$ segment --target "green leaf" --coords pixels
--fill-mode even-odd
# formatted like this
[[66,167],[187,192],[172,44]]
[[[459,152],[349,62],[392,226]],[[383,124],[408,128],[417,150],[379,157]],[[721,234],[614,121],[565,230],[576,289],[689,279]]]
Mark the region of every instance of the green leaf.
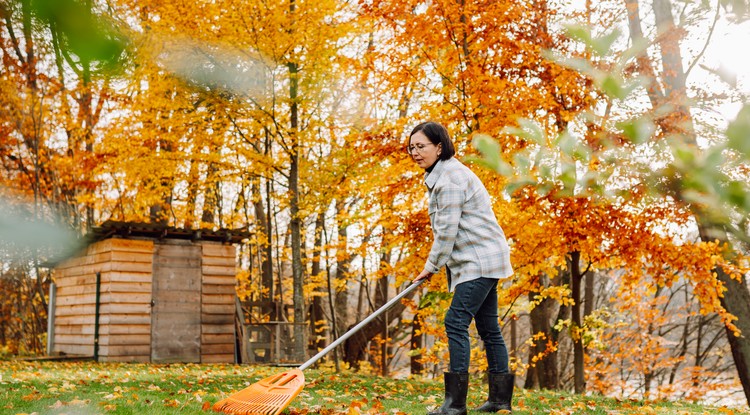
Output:
[[525,153],[516,153],[513,158],[516,168],[516,173],[521,176],[526,176],[530,173],[532,166],[532,162],[529,158]]
[[563,162],[561,168],[562,170],[559,178],[563,184],[564,189],[568,195],[572,196],[574,192],[577,181],[576,162]]
[[595,68],[591,62],[585,59],[578,57],[568,57],[550,52],[548,53],[543,53],[543,57],[564,66],[595,78],[601,72]]
[[748,189],[746,184],[742,182],[736,181],[729,181],[726,191],[726,197],[728,202],[746,212],[750,209],[750,197],[748,193]]
[[504,176],[513,176],[513,168],[506,162],[502,158],[500,145],[494,139],[489,136],[481,134],[477,134],[472,141],[472,145],[482,154],[482,158],[474,157],[467,157],[466,160],[480,164],[495,171]]
[[546,179],[552,178],[553,176],[552,166],[548,163],[543,163],[543,152],[540,152],[537,158],[537,169],[541,178]]
[[606,56],[610,50],[612,45],[619,37],[621,33],[617,28],[611,32],[600,37],[592,39],[590,45],[593,52],[600,56]]
[[708,170],[709,176],[713,176],[720,171],[721,167],[725,164],[726,160],[724,155],[723,148],[719,146],[715,146],[701,152],[705,157],[703,160],[703,169]]
[[674,159],[674,165],[677,169],[682,171],[686,171],[695,167],[696,163],[696,156],[695,152],[691,150],[688,146],[683,143],[677,141],[672,144],[672,152]]
[[12,202],[0,197],[0,205],[5,208],[0,214],[0,245],[13,256],[22,257],[26,252],[42,251],[43,255],[52,260],[66,257],[82,247],[76,233],[62,224],[47,221],[40,218],[35,218],[28,213],[17,213],[31,211],[30,206],[21,205],[16,209],[11,209]]
[[100,62],[107,66],[117,64],[125,47],[124,38],[110,25],[93,13],[89,4],[76,0],[35,0],[31,2],[35,15],[63,37],[62,47],[86,62]]
[[602,36],[594,38],[591,33],[588,27],[583,25],[567,25],[566,30],[568,36],[585,44],[587,48],[599,56],[606,56],[610,50],[612,45],[619,37],[621,33],[618,29],[616,29]]
[[653,121],[649,118],[645,116],[623,122],[617,123],[617,128],[621,129],[626,137],[634,144],[641,144],[647,142],[653,135],[656,129]]
[[640,38],[642,39],[632,40],[631,38],[632,46],[626,49],[622,54],[618,63],[618,67],[624,67],[628,65],[630,61],[640,55],[645,54],[650,44],[649,41],[644,38]]
[[536,182],[530,180],[524,179],[522,180],[518,180],[510,182],[505,186],[505,191],[509,194],[513,195],[512,194],[516,192],[517,190],[526,186],[532,185],[532,186],[536,184]]
[[588,27],[584,25],[572,25],[572,24],[565,27],[568,36],[583,43],[587,45],[591,44],[593,40],[590,31]]
[[735,120],[730,123],[726,131],[729,147],[739,152],[745,160],[750,160],[750,104],[746,104],[739,112]]
[[542,127],[535,121],[524,118],[518,119],[519,127],[505,127],[502,131],[503,134],[515,136],[531,141],[540,145],[546,145],[546,136]]
[[621,100],[627,97],[628,91],[623,82],[619,77],[612,74],[608,74],[599,82],[599,86],[603,92],[612,98],[620,99]]
[[569,132],[565,131],[565,132],[561,133],[556,143],[559,149],[565,154],[572,157],[575,152],[578,145],[576,138],[572,136]]
[[548,182],[543,182],[537,186],[537,192],[540,196],[544,197],[544,196],[548,195],[553,188],[552,184]]

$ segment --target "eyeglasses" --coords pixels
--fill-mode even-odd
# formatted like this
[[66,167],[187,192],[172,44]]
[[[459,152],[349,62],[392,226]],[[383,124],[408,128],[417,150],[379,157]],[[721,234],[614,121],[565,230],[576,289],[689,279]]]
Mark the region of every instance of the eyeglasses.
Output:
[[427,146],[434,145],[436,144],[432,143],[416,143],[418,144],[414,144],[407,147],[407,151],[411,156],[415,153],[417,153],[422,154],[424,150]]

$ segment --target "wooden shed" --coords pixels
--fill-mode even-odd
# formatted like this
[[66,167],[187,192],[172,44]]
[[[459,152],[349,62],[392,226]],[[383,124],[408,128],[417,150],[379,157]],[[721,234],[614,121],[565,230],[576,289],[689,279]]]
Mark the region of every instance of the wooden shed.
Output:
[[161,225],[108,222],[94,230],[91,243],[77,255],[59,263],[53,270],[55,285],[51,300],[49,352],[54,355],[92,356],[99,361],[172,362],[235,362],[235,304],[236,250],[234,244],[249,236],[245,233],[232,231],[182,230]]

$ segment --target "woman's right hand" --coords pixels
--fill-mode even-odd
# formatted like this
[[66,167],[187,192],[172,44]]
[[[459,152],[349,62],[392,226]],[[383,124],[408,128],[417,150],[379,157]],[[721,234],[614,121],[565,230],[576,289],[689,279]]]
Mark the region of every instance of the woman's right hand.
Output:
[[412,282],[415,283],[416,283],[424,279],[428,279],[435,275],[425,270],[424,270],[415,278],[414,278]]

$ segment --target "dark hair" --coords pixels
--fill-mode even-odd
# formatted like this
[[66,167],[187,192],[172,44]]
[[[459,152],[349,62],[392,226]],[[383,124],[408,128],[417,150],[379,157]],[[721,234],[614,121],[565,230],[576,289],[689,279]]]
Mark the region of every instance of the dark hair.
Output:
[[421,123],[414,127],[409,136],[410,139],[416,133],[421,132],[435,145],[441,144],[442,150],[439,159],[442,160],[447,160],[451,158],[455,155],[455,148],[449,136],[447,129],[442,125],[436,122],[429,121]]

